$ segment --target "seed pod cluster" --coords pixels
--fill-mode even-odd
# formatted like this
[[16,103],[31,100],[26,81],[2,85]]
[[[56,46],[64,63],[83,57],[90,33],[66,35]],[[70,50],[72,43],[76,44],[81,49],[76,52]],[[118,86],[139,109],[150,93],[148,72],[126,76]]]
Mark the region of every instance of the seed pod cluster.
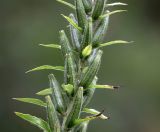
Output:
[[[60,40],[59,45],[55,44],[43,45],[44,47],[57,48],[61,50],[62,56],[64,60],[64,66],[59,66],[55,67],[49,66],[42,66],[30,71],[49,69],[57,69],[64,72],[64,76],[62,84],[59,83],[53,74],[49,74],[49,88],[43,90],[39,92],[41,96],[45,96],[45,102],[35,99],[28,99],[30,98],[22,99],[16,99],[21,101],[38,105],[46,108],[47,114],[48,122],[38,118],[32,117],[34,116],[19,113],[15,113],[22,118],[37,126],[46,132],[87,132],[87,127],[90,121],[99,117],[102,117],[102,112],[94,112],[86,111],[93,115],[85,117],[87,118],[82,118],[81,115],[84,109],[90,110],[87,107],[93,97],[96,88],[107,88],[111,85],[98,85],[97,82],[98,78],[97,75],[100,68],[103,51],[101,49],[102,47],[113,44],[118,43],[127,43],[127,41],[113,41],[106,43],[102,43],[108,28],[109,18],[110,15],[121,11],[114,11],[110,13],[107,8],[118,4],[110,4],[110,6],[107,5],[107,0],[74,0],[74,5],[65,1],[61,0],[57,0],[57,1],[70,7],[75,10],[75,14],[72,13],[68,16],[62,15],[69,23],[70,39],[67,35],[63,29],[59,33],[59,38]],[[104,115],[105,119],[107,119]],[[114,89],[114,87],[111,88]]]

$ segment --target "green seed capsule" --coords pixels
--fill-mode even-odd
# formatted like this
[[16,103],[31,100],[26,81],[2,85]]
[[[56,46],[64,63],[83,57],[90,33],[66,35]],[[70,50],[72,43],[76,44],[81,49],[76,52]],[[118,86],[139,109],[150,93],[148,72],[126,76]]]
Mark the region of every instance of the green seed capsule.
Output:
[[87,128],[88,128],[89,121],[86,121],[82,123],[74,129],[76,130],[74,131],[79,132],[87,132]]
[[66,35],[64,31],[65,30],[62,30],[59,32],[60,36],[60,40],[61,48],[63,56],[64,56],[72,51],[72,48]]
[[103,13],[105,6],[105,4],[107,0],[96,0],[96,3],[93,11],[92,18],[95,20],[97,20],[102,13]]
[[[89,88],[91,89],[86,89],[84,93],[84,95],[83,108],[84,108],[89,104],[94,94],[95,90],[95,88]],[[98,79],[99,78],[95,77],[92,83],[94,85],[96,85]]]
[[109,20],[109,16],[106,16],[106,17],[102,19],[97,28],[94,34],[93,41],[93,46],[95,47],[102,42],[103,39],[108,28]]
[[84,33],[81,45],[82,49],[84,49],[87,45],[92,44],[93,30],[92,18],[91,17],[88,19],[88,23],[86,27],[85,25],[85,28]]
[[70,105],[69,107],[68,105],[67,115],[64,119],[62,126],[63,130],[67,130],[66,131],[74,126],[74,121],[77,119],[79,119],[81,110],[82,109],[83,97],[83,89],[84,88],[80,87],[77,92],[73,100]]
[[80,86],[84,86],[82,87],[86,88],[91,84],[99,69],[101,62],[102,51],[100,50],[99,50],[96,55],[94,60],[93,61],[89,66],[87,72],[86,70],[86,74],[85,72],[81,77]]
[[88,13],[92,11],[92,0],[82,0],[86,13]]
[[50,97],[51,96],[46,96],[47,110],[48,119],[49,125],[52,131],[53,132],[61,132],[61,128],[59,119],[58,118],[56,110],[54,106]]
[[75,0],[76,9],[77,19],[78,17],[78,22],[79,28],[80,26],[83,30],[85,28],[86,22],[87,21],[86,16],[85,10],[83,5],[82,0]]
[[[72,42],[72,44],[75,50],[76,49],[78,51],[80,51],[80,47],[81,49],[80,45],[80,41],[81,37],[80,32],[71,25],[70,26],[70,31]],[[76,18],[75,19],[74,14],[70,14],[70,18],[76,23],[77,23]]]
[[68,54],[67,54],[66,58],[67,56],[68,70],[68,75],[69,81],[68,82],[69,84],[73,84],[75,90],[77,85],[76,73],[77,69],[76,68],[76,64],[74,60],[74,58],[73,58],[71,53],[70,53]]
[[52,90],[52,96],[54,104],[56,108],[59,113],[64,114],[66,110],[66,106],[65,102],[63,98],[63,93],[62,89],[59,84],[57,80],[56,79],[53,74],[51,74],[47,77],[49,77],[50,87]]

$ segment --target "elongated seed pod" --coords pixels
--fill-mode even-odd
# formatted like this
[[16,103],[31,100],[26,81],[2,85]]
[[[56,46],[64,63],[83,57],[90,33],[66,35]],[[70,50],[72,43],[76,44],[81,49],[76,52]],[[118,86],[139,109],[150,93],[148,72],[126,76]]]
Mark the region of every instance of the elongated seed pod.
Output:
[[92,18],[91,17],[89,18],[87,24],[88,22],[87,26],[85,26],[84,34],[83,37],[81,45],[82,48],[80,49],[84,49],[87,45],[92,44],[93,28],[92,22]]
[[58,118],[57,112],[54,105],[53,104],[51,99],[50,96],[46,96],[47,109],[48,121],[52,132],[61,132],[61,128],[59,119]]
[[87,61],[88,61],[88,65],[92,63],[95,58],[96,55],[99,49],[98,48],[94,48],[92,51],[92,52]]
[[[80,32],[71,25],[70,26],[70,32],[71,36],[72,44],[74,48],[75,49],[77,50],[75,51],[80,51],[81,46],[80,48],[81,35]],[[70,14],[70,18],[76,23],[77,23],[76,18],[75,19],[74,14]]]
[[68,61],[67,63],[68,59],[66,54],[64,62],[64,84],[69,84],[68,70]]
[[95,20],[97,20],[102,13],[103,13],[105,6],[105,4],[107,0],[96,0],[96,3],[92,14],[92,18]]
[[99,69],[101,62],[102,51],[100,50],[99,50],[96,55],[94,60],[93,61],[89,66],[87,70],[81,77],[80,86],[84,86],[82,87],[86,88],[91,84]]
[[[90,102],[93,96],[96,89],[94,88],[88,88],[90,89],[86,89],[84,92],[84,99],[82,108],[85,108]],[[95,75],[95,77],[92,83],[94,85],[96,85],[98,79]]]
[[88,13],[92,11],[92,0],[82,0],[86,13]]
[[70,53],[66,55],[68,67],[68,75],[69,81],[68,82],[69,84],[73,84],[74,88],[75,91],[77,85],[76,78],[76,70],[77,72],[76,66],[77,64],[75,62],[73,57],[71,53]]
[[85,121],[87,122],[84,122],[77,126],[73,132],[87,132],[87,128],[88,128],[89,121]]
[[54,104],[56,108],[59,113],[64,114],[66,110],[66,106],[63,96],[63,92],[58,82],[54,76],[55,75],[51,74],[47,77],[49,77],[50,87],[52,90],[52,96]]
[[105,16],[107,17],[103,18],[97,27],[94,34],[93,41],[93,45],[94,47],[98,46],[98,43],[99,45],[102,41],[108,28],[109,20],[109,16]]
[[79,119],[80,113],[82,108],[83,98],[83,87],[80,87],[77,92],[76,95],[75,95],[73,100],[69,106],[68,106],[66,118],[65,116],[62,126],[63,130],[67,130],[66,131],[74,126],[74,121],[77,119]]
[[78,24],[83,30],[86,24],[87,18],[86,20],[86,15],[85,10],[83,5],[82,0],[75,0],[76,10],[76,12],[78,20]]
[[61,30],[59,33],[60,37],[60,41],[62,53],[65,58],[65,55],[71,52],[72,50],[72,48],[66,35],[64,31],[65,30]]

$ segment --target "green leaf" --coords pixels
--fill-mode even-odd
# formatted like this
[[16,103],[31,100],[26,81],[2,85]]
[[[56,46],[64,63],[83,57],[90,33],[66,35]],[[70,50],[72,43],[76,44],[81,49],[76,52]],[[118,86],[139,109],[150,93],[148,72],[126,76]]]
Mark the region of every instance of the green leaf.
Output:
[[46,107],[46,102],[45,104],[42,100],[33,98],[12,98],[15,100],[23,102],[28,103],[34,104],[39,106]]
[[61,49],[61,46],[57,44],[38,44],[41,46],[51,48]]
[[119,88],[119,86],[106,85],[90,85],[89,88],[93,88],[104,89],[112,89],[113,90]]
[[124,6],[129,4],[119,2],[115,2],[115,3],[106,4],[105,8],[106,7],[119,6]]
[[51,88],[47,88],[47,89],[42,90],[36,93],[37,95],[44,96],[52,94],[52,89]]
[[114,40],[116,41],[111,41],[106,43],[100,44],[99,48],[100,47],[102,47],[116,44],[126,44],[134,42],[132,40],[131,42],[120,40]]
[[122,12],[126,12],[128,10],[114,10],[116,11],[109,12],[105,14],[100,16],[100,19],[104,18],[104,17],[112,15],[118,13]]
[[56,1],[68,6],[69,7],[75,10],[76,9],[75,6],[70,3],[67,2],[63,0],[56,0]]
[[71,25],[81,32],[82,32],[82,28],[77,25],[78,24],[74,22],[71,18],[66,16],[62,14],[61,14]]
[[61,132],[61,128],[59,119],[58,118],[57,112],[54,105],[53,104],[51,99],[50,96],[47,96],[46,99],[47,107],[47,111],[49,123],[50,127],[52,131],[53,132]]
[[[100,112],[94,109],[85,108],[84,107],[83,112],[95,115],[99,114]],[[106,120],[107,119],[109,118],[104,115],[102,113],[99,117],[102,119]]]
[[19,112],[15,112],[16,115],[21,118],[36,126],[45,132],[51,132],[50,128],[47,122],[40,118],[38,118],[29,114],[24,114]]
[[99,118],[100,118],[100,117],[102,114],[102,112],[101,112],[97,114],[96,115],[87,117],[82,119],[77,119],[74,121],[74,125],[78,125],[84,122],[93,120]]
[[44,66],[40,66],[32,69],[26,72],[27,73],[35,71],[46,70],[55,70],[64,71],[64,67],[62,66],[56,66],[46,65],[42,65]]

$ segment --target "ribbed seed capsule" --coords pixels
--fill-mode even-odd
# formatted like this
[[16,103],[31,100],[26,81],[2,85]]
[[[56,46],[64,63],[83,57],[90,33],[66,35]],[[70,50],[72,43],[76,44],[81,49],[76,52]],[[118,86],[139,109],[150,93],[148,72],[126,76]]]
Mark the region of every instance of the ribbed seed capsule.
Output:
[[66,106],[65,102],[63,98],[63,92],[58,82],[54,76],[55,75],[51,74],[47,77],[49,77],[50,87],[52,90],[52,94],[53,102],[56,108],[59,113],[64,114],[66,110]]
[[66,35],[64,31],[65,30],[62,30],[59,32],[60,36],[60,40],[61,48],[63,56],[64,56],[72,51],[72,48]]
[[78,17],[78,22],[79,28],[80,26],[83,30],[85,28],[86,22],[87,21],[86,16],[85,10],[83,5],[82,0],[75,0],[76,9],[77,19]]
[[91,17],[89,18],[87,24],[88,22],[87,26],[85,26],[84,34],[83,37],[81,47],[82,45],[82,49],[84,49],[87,45],[92,44],[93,31],[92,18]]
[[108,16],[104,18],[103,18],[96,29],[94,35],[93,40],[93,44],[94,48],[96,46],[98,46],[98,43],[99,45],[102,41],[108,28],[109,20],[109,16]]
[[79,119],[80,113],[82,108],[83,98],[83,89],[84,88],[80,87],[77,92],[75,96],[74,97],[73,101],[71,103],[69,107],[68,105],[67,115],[64,119],[62,127],[64,130],[67,130],[73,127],[74,125],[74,121],[77,119]]
[[102,14],[104,10],[105,4],[107,0],[96,0],[96,3],[92,14],[92,18],[95,20],[97,20],[101,14]]
[[94,60],[93,61],[89,66],[87,70],[81,77],[80,86],[84,86],[82,87],[86,88],[91,84],[99,69],[101,62],[102,51],[100,50],[99,50],[96,55]]
[[48,119],[49,125],[51,129],[52,132],[61,132],[61,128],[59,120],[57,114],[57,112],[54,106],[50,97],[51,96],[46,96],[47,110]]
[[76,129],[75,127],[75,131],[78,132],[87,132],[87,128],[88,128],[89,121],[87,121],[82,123],[78,126],[77,127]]
[[[87,88],[84,92],[84,99],[82,108],[85,108],[90,102],[94,94],[95,90],[95,88],[89,88],[88,90]],[[98,79],[99,78],[95,77],[92,83],[92,85],[96,85]]]
[[[76,29],[71,25],[70,26],[70,31],[72,42],[72,44],[75,50],[76,49],[78,51],[80,51],[80,36],[81,36],[79,31]],[[77,23],[76,18],[75,19],[74,14],[70,14],[70,18],[76,23]]]
[[88,13],[92,11],[92,0],[82,0],[86,13]]
[[76,88],[77,83],[76,80],[76,73],[77,69],[76,68],[76,64],[71,53],[70,53],[66,55],[68,66],[68,74],[67,72],[68,76],[68,80],[69,79],[68,83],[71,84],[73,84],[75,90]]

